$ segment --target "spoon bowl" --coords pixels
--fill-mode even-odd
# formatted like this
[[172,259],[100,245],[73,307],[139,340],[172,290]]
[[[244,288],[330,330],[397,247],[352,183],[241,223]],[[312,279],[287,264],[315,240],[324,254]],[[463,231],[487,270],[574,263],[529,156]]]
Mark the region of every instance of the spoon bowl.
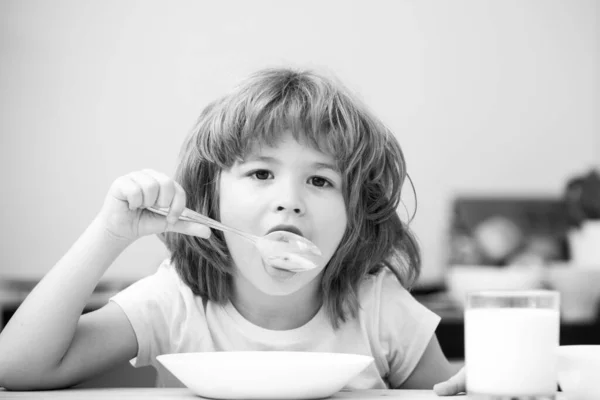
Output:
[[[230,232],[240,235],[254,244],[265,262],[277,268],[284,269],[294,272],[301,272],[310,270],[316,268],[319,259],[322,254],[318,247],[306,238],[291,232],[281,230],[272,232],[262,237],[251,234],[225,225],[220,222],[189,209],[185,208],[179,218],[179,220],[199,223],[218,230]],[[147,210],[167,217],[169,210],[168,208],[148,207]]]

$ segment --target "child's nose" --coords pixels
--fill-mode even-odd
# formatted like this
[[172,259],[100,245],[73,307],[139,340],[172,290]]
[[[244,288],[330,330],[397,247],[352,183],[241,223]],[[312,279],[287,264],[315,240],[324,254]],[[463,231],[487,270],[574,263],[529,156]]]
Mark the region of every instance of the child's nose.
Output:
[[288,210],[290,210],[296,214],[301,214],[303,213],[301,208],[297,207],[294,208],[290,207],[285,207],[280,205],[280,206],[277,207],[277,211],[282,212]]
[[295,214],[300,215],[304,214],[305,210],[305,206],[304,202],[302,198],[301,189],[293,186],[294,185],[280,185],[277,189],[276,201],[274,205],[277,212],[290,212]]

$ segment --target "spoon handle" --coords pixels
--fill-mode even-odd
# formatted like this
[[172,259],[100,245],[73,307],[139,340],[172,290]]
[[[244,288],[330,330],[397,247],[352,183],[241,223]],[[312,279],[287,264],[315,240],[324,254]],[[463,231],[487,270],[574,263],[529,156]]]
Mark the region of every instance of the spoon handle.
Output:
[[[185,208],[179,218],[179,220],[194,222],[202,224],[218,230],[231,232],[239,235],[256,244],[258,237],[243,231],[225,225],[213,219],[187,208]],[[146,208],[147,210],[164,216],[168,216],[169,208],[151,207]]]

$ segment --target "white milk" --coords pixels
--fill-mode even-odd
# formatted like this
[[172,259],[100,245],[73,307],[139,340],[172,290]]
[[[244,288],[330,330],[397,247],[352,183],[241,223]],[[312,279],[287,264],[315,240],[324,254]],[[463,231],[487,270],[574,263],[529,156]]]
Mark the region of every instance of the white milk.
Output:
[[532,308],[477,308],[465,310],[465,353],[467,392],[472,393],[510,396],[552,395],[556,392],[557,378],[557,360],[556,351],[559,344],[559,310]]

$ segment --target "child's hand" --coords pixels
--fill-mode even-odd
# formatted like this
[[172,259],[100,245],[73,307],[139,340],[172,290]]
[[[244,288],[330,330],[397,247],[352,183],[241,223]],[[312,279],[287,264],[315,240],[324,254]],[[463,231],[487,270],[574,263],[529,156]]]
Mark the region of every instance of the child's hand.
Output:
[[[186,205],[186,196],[182,187],[172,179],[161,173],[151,170],[144,170],[130,173],[115,180],[111,186],[99,216],[109,234],[122,239],[133,241],[143,236],[170,231],[207,238],[211,235],[210,228],[198,223],[179,221],[178,219]],[[144,209],[149,206],[153,206],[170,208],[169,216],[165,217]]]
[[442,396],[449,396],[458,394],[466,391],[466,385],[465,370],[463,366],[459,372],[446,381],[434,385],[433,389],[437,395]]

